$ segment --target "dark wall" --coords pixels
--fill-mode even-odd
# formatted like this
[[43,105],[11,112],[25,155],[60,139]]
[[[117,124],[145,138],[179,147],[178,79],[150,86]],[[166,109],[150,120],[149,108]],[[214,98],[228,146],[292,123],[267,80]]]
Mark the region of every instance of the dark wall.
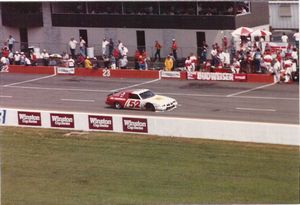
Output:
[[53,26],[64,27],[101,27],[124,28],[144,28],[167,29],[204,29],[208,30],[229,29],[235,29],[235,16],[176,16],[136,15],[112,15],[90,14],[52,14],[52,22]]
[[236,16],[236,28],[243,26],[250,27],[254,27],[256,26],[269,24],[269,9],[268,2],[262,2],[252,2],[251,5],[251,14],[249,15],[244,15]]

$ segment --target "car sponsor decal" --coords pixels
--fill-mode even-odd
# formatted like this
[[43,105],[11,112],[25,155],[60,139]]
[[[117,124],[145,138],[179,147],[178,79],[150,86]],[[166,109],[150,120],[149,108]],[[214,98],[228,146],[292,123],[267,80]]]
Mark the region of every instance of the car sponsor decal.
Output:
[[57,114],[51,113],[50,116],[51,127],[55,127],[70,128],[74,128],[74,115],[72,114]]
[[89,115],[88,118],[89,129],[106,130],[113,130],[113,120],[111,116],[103,116]]
[[123,124],[123,131],[128,132],[133,132],[148,133],[148,124],[147,119],[141,118],[130,118],[124,117],[122,118]]
[[6,110],[0,110],[0,124],[5,124],[6,120]]
[[25,112],[19,111],[18,114],[18,124],[20,125],[37,126],[41,126],[41,121],[42,123],[41,117],[41,113],[39,112]]

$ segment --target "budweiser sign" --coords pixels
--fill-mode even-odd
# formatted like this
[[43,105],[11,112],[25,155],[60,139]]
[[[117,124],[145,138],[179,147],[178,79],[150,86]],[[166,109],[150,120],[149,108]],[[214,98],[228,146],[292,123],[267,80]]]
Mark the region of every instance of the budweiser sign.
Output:
[[132,132],[137,132],[148,133],[148,126],[147,119],[135,118],[123,118],[123,131]]
[[100,116],[90,115],[88,116],[89,124],[89,129],[106,130],[113,130],[113,121],[112,117],[108,116]]
[[55,114],[51,113],[50,116],[51,127],[55,127],[70,128],[74,128],[74,118],[73,114]]
[[18,121],[19,125],[23,125],[36,126],[41,126],[41,113],[37,112],[23,112],[19,111],[18,114]]
[[231,73],[221,73],[205,72],[198,72],[198,79],[201,80],[207,80],[224,81],[233,81],[234,79],[233,74]]

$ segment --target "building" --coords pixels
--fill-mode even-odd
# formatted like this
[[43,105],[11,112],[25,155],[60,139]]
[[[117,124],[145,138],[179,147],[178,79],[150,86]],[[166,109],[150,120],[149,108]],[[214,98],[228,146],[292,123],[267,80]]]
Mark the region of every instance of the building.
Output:
[[281,1],[275,0],[271,0],[273,1],[269,1],[270,19],[270,25],[273,31],[274,30],[293,30],[298,31],[299,29],[299,1],[279,0]]
[[104,37],[111,38],[116,42],[120,40],[129,48],[129,55],[133,56],[137,48],[146,49],[149,54],[153,56],[154,50],[154,41],[157,40],[163,45],[162,52],[162,56],[166,56],[170,52],[171,40],[175,38],[179,48],[178,53],[178,57],[184,57],[197,50],[205,41],[209,46],[216,42],[220,44],[221,40],[224,36],[230,37],[231,31],[242,26],[255,27],[269,30],[269,15],[268,2],[260,1],[219,1],[197,0],[195,1],[143,1],[127,2],[128,1],[93,2],[2,2],[0,12],[1,31],[0,36],[1,41],[5,41],[10,34],[14,36],[17,41],[22,42],[16,45],[16,49],[25,49],[29,46],[34,46],[42,49],[46,49],[52,53],[62,53],[62,51],[68,51],[68,42],[72,36],[78,41],[80,35],[87,41],[89,46],[94,48],[95,55],[99,55],[101,48],[101,42]]

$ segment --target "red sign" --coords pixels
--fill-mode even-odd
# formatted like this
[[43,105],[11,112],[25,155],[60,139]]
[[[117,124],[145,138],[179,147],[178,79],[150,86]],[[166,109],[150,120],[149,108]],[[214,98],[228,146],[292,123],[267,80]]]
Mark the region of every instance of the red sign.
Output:
[[89,129],[106,130],[113,130],[113,121],[112,117],[108,116],[100,116],[90,115],[88,116],[89,124]]
[[247,75],[245,74],[234,74],[234,81],[246,81],[247,79]]
[[55,127],[70,128],[74,128],[74,118],[73,114],[55,114],[51,113],[50,116],[51,127]]
[[18,111],[18,121],[19,125],[23,125],[36,126],[41,126],[41,113],[37,112],[24,112]]
[[123,131],[131,132],[135,132],[148,133],[148,126],[147,119],[135,118],[123,118]]

